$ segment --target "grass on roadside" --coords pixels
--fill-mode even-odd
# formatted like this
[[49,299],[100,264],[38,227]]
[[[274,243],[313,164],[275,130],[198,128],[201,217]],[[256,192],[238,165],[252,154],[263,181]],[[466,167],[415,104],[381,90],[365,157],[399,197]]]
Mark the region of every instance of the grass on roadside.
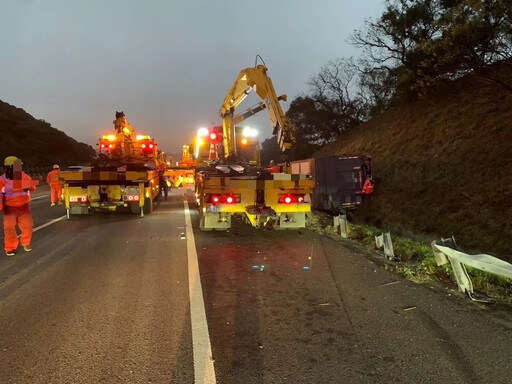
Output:
[[[393,250],[399,261],[395,269],[397,273],[416,283],[424,283],[432,280],[443,281],[455,281],[452,268],[450,264],[438,266],[436,262],[431,246],[403,237],[392,235]],[[512,279],[507,278],[469,267],[466,267],[474,286],[475,290],[485,293],[489,297],[510,300],[512,295]],[[377,251],[375,244],[375,238],[384,232],[380,229],[374,226],[349,223],[349,238],[362,244],[372,251]],[[319,217],[315,214],[316,218],[311,226],[316,231],[327,234],[337,234],[332,224],[332,217]]]

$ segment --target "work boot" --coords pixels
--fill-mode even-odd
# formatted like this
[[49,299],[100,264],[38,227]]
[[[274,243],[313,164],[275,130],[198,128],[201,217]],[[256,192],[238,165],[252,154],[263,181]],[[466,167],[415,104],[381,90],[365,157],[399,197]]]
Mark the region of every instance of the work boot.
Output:
[[51,203],[51,206],[55,206],[55,203]]
[[31,249],[30,245],[26,246],[23,246],[23,247],[26,253],[27,252],[28,252],[32,251],[32,247]]
[[6,256],[14,256],[16,252],[15,250],[10,250],[6,251]]
[[62,201],[60,201],[59,200],[58,205],[62,205]]

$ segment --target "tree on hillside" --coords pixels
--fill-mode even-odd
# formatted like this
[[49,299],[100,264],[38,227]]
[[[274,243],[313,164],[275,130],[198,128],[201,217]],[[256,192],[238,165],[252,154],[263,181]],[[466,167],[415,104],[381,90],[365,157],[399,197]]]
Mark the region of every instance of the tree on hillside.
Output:
[[[367,19],[364,30],[355,30],[349,41],[355,46],[364,50],[361,61],[361,67],[365,75],[365,83],[372,88],[383,88],[386,83],[396,84],[395,94],[399,96],[410,96],[410,90],[416,81],[416,71],[423,58],[423,54],[420,47],[422,41],[429,40],[441,34],[435,22],[439,17],[439,8],[434,0],[401,0],[395,1],[387,0],[384,12],[378,20]],[[387,90],[386,95],[391,91]]]
[[335,141],[341,133],[349,130],[368,118],[368,108],[363,98],[357,92],[358,88],[357,84],[358,78],[357,68],[351,60],[339,59],[328,63],[316,74],[309,80],[310,90],[309,95],[297,97],[292,102],[286,115],[297,129],[297,146],[303,145],[300,151],[304,153],[310,152],[305,143],[317,147]]
[[[419,69],[419,88],[425,88],[444,80],[452,80],[500,61],[512,58],[512,0],[477,1],[473,0],[463,0],[457,2],[443,14],[438,23],[443,32],[439,38],[429,40],[422,43],[422,49],[425,53],[425,57]],[[511,92],[512,86],[501,79],[498,73],[492,70],[485,72],[485,79],[499,83]]]
[[266,166],[270,164],[270,160],[274,160],[277,164],[282,161],[282,154],[278,143],[276,139],[272,137],[263,141],[261,144],[260,159],[262,166]]
[[[363,70],[363,84],[373,90],[386,90],[384,96],[389,95],[389,85],[396,84],[393,97],[413,97],[424,94],[441,81],[452,80],[495,62],[512,57],[512,25],[511,20],[512,0],[387,0],[385,12],[375,21],[370,19],[366,21],[366,29],[355,31],[351,38],[352,44],[363,49],[363,54],[360,65]],[[384,98],[376,100],[385,104],[388,99]]]
[[[358,91],[358,69],[351,59],[345,60],[339,59],[328,63],[316,74],[309,80],[310,90],[310,95],[295,98],[292,102],[286,116],[296,128],[296,145],[287,154],[289,160],[296,160],[308,158],[326,144],[337,140],[340,134],[349,130],[365,121],[369,118],[369,111],[367,100]],[[262,145],[262,162],[271,159],[276,159],[280,153],[277,144],[265,141]]]
[[324,110],[336,116],[337,131],[332,134],[335,136],[341,132],[346,131],[366,120],[368,111],[365,103],[359,93],[358,80],[359,82],[358,69],[352,59],[339,59],[329,62],[315,75],[309,81],[311,96],[320,110]]

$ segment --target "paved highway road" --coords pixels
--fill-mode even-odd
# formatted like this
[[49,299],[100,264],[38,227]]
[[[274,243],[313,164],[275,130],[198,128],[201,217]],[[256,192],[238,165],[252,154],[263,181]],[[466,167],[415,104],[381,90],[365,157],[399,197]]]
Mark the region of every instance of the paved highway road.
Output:
[[197,232],[197,213],[184,208],[194,205],[191,191],[173,189],[170,200],[160,202],[154,213],[143,218],[130,214],[99,214],[60,220],[66,213],[63,207],[50,207],[48,187],[42,187],[35,193],[32,208],[36,228],[32,253],[20,252],[13,258],[0,257],[0,383],[362,383],[509,383],[512,369],[512,315],[469,302],[456,293],[413,284],[380,267],[361,251],[353,251],[341,242],[309,231],[255,231],[239,225],[230,232]]

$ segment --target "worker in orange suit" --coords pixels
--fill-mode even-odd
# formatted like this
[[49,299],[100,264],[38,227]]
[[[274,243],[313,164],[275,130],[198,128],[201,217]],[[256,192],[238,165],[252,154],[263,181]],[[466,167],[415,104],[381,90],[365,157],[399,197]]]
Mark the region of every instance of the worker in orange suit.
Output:
[[53,170],[48,173],[47,178],[47,182],[50,186],[51,190],[51,206],[55,206],[55,203],[58,202],[58,205],[62,205],[62,184],[59,178],[60,168],[58,164],[53,165]]
[[271,160],[269,165],[268,170],[271,173],[280,173],[280,168],[279,166],[275,164],[274,160]]
[[372,194],[374,190],[374,180],[370,177],[368,177],[365,181],[365,182],[362,189],[362,193],[366,195]]
[[33,229],[33,221],[29,206],[30,198],[30,191],[34,191],[38,182],[33,181],[28,175],[23,172],[21,168],[22,164],[21,160],[14,156],[7,156],[4,161],[5,173],[0,176],[0,189],[2,197],[0,207],[3,211],[4,237],[4,247],[7,256],[14,256],[17,250],[19,243],[16,227],[17,224],[21,232],[21,244],[26,252],[30,252]]

